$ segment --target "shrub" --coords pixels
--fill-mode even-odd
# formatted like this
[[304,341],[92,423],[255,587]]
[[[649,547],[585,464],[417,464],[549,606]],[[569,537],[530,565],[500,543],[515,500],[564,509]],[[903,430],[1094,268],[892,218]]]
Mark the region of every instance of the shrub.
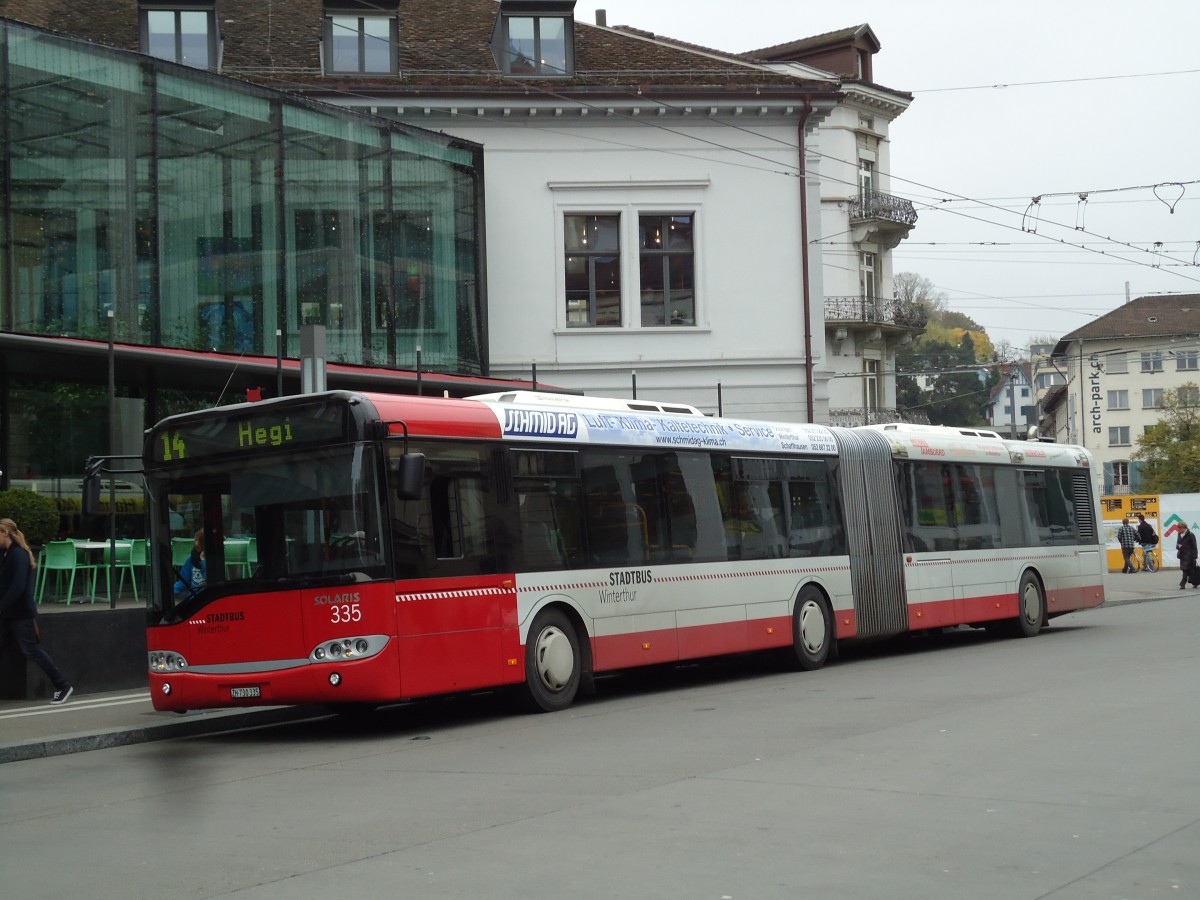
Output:
[[54,499],[45,495],[22,489],[0,491],[0,518],[10,518],[14,520],[30,544],[43,545],[57,537],[59,529],[60,515],[57,503]]

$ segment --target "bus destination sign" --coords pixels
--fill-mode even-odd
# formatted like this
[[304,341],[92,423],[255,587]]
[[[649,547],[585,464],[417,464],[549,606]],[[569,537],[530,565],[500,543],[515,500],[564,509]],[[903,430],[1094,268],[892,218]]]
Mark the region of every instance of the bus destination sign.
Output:
[[293,408],[278,411],[266,410],[257,414],[207,418],[176,424],[169,422],[154,432],[151,451],[159,463],[181,463],[213,455],[248,452],[268,452],[292,447],[334,443],[346,440],[345,409],[333,404],[320,406]]

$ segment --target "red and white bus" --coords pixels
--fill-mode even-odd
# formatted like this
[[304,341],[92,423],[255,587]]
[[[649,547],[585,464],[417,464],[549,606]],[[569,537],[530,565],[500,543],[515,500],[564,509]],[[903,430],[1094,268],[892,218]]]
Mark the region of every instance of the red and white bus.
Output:
[[[148,669],[155,708],[177,710],[259,704],[374,704],[512,684],[536,710],[562,710],[600,673],[725,654],[772,650],[801,670],[822,667],[840,642],[967,624],[1032,637],[1054,616],[1103,603],[1104,550],[1091,459],[1084,448],[1003,440],[993,433],[896,424],[855,429],[711,418],[688,406],[517,392],[462,400],[329,391],[172,416],[150,430],[144,455],[153,557]],[[179,579],[193,529],[204,532],[206,583],[199,590]]]

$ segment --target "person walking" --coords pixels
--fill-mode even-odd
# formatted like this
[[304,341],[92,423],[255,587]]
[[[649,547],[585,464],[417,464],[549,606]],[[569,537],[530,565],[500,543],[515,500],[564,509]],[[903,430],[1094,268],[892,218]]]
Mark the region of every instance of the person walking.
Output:
[[1178,527],[1177,540],[1177,555],[1182,573],[1179,588],[1185,590],[1197,562],[1197,539],[1185,523],[1180,523]]
[[42,669],[55,688],[51,704],[65,703],[73,693],[73,687],[46,652],[40,646],[40,636],[36,622],[37,610],[34,597],[36,564],[24,535],[12,519],[3,517],[0,521],[0,585],[0,645],[6,643],[10,635],[14,637],[23,655]]
[[1143,552],[1143,559],[1147,564],[1144,570],[1150,572],[1154,558],[1154,548],[1158,543],[1158,537],[1152,525],[1146,521],[1144,513],[1135,514],[1139,522],[1136,528],[1139,544]]
[[1117,533],[1117,539],[1122,551],[1124,562],[1122,573],[1132,574],[1136,572],[1131,559],[1132,554],[1137,544],[1137,531],[1130,525],[1127,517],[1122,519],[1122,524]]

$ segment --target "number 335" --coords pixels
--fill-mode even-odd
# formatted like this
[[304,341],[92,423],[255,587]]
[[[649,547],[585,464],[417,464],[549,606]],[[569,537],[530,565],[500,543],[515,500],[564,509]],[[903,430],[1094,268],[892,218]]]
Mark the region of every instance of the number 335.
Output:
[[361,620],[361,610],[358,603],[348,604],[334,605],[330,607],[331,613],[331,622],[334,624],[357,622]]

